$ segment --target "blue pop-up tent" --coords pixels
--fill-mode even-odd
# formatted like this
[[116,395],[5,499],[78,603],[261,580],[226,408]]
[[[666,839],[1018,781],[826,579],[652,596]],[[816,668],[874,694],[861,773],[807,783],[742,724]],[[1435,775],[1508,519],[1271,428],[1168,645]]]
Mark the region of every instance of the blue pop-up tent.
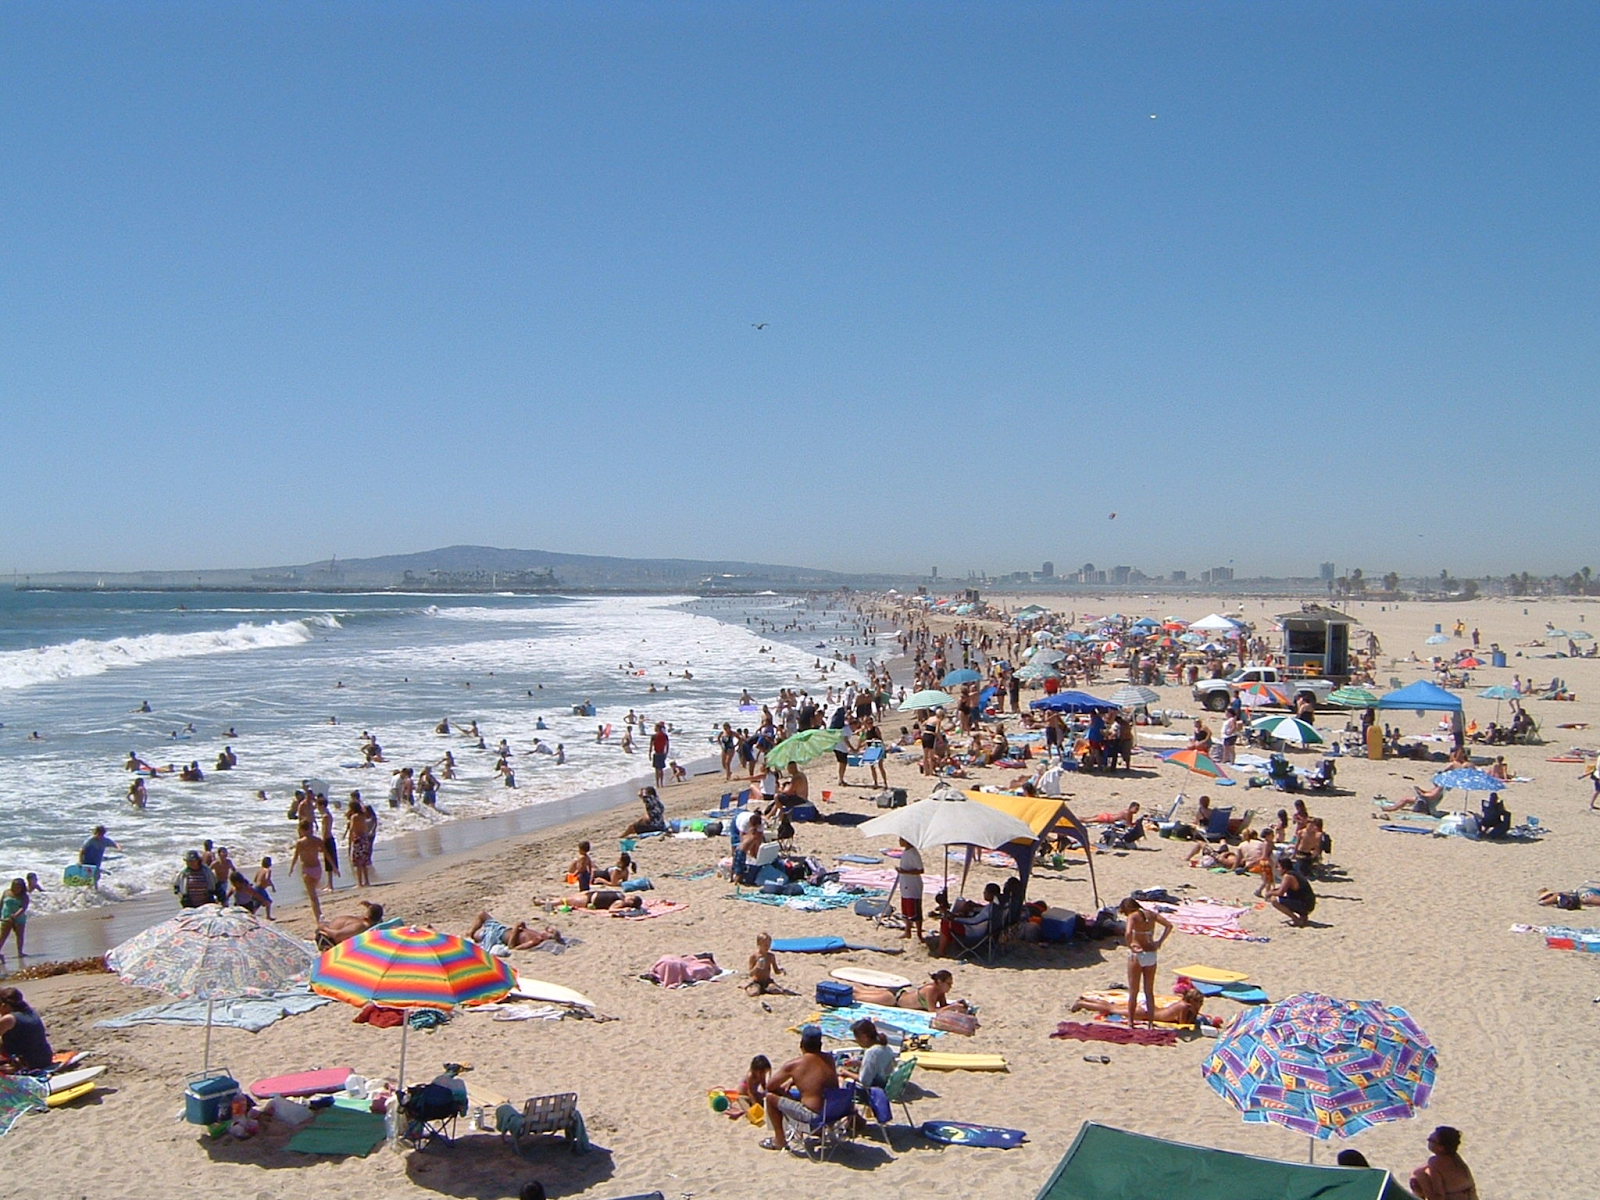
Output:
[[1419,680],[1411,684],[1385,695],[1379,699],[1376,708],[1388,710],[1411,710],[1419,714],[1429,711],[1460,713],[1464,707],[1460,697],[1426,680]]

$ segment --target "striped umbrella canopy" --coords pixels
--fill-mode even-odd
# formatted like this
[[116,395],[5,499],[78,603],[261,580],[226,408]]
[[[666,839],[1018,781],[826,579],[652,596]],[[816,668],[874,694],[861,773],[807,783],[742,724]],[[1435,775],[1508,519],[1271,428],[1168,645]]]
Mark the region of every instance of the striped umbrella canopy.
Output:
[[1491,685],[1476,693],[1479,698],[1490,699],[1501,701],[1518,697],[1518,692],[1509,686],[1501,685]]
[[1330,702],[1344,707],[1357,708],[1366,708],[1375,706],[1377,702],[1377,696],[1364,688],[1352,686],[1345,686],[1334,690],[1329,697]]
[[1059,676],[1061,672],[1057,664],[1041,663],[1031,663],[1017,671],[1017,678],[1027,681],[1032,681],[1054,676]]
[[1286,706],[1290,703],[1287,694],[1273,685],[1263,682],[1256,682],[1240,689],[1238,694],[1241,702],[1245,707],[1256,707],[1272,705]]
[[141,932],[106,953],[106,962],[125,984],[159,991],[181,998],[196,998],[208,1001],[203,1070],[208,1070],[214,1001],[272,994],[307,976],[317,955],[315,947],[242,909],[210,904],[187,910]]
[[1234,782],[1226,777],[1221,767],[1208,755],[1196,749],[1180,749],[1163,753],[1159,756],[1165,761],[1182,766],[1192,772],[1216,779],[1221,783],[1228,784]]
[[1482,661],[1470,655],[1458,661],[1455,665],[1460,668],[1467,669],[1472,669],[1482,666]]
[[952,704],[956,701],[950,694],[937,690],[923,690],[910,695],[897,707],[902,711],[939,708]]
[[1247,1123],[1276,1123],[1314,1139],[1347,1138],[1383,1122],[1407,1119],[1429,1104],[1437,1067],[1437,1054],[1430,1040],[1402,1008],[1384,1006],[1376,1001],[1353,1001],[1304,993],[1244,1012],[1229,1025],[1201,1070],[1206,1083],[1236,1106]]
[[1116,690],[1109,697],[1110,702],[1122,708],[1136,708],[1157,703],[1161,700],[1160,693],[1151,688],[1138,685],[1127,685]]
[[1281,741],[1305,745],[1322,743],[1324,739],[1313,726],[1298,718],[1286,715],[1277,715],[1263,718],[1253,722],[1251,727]]
[[[311,989],[319,994],[359,1007],[372,1003],[389,1007],[445,1009],[493,1002],[507,995],[516,980],[509,964],[471,941],[423,927],[397,926],[372,928],[332,947],[317,959],[310,976]],[[403,1021],[398,1081],[403,1092],[405,1075],[406,1039],[410,1021]]]
[[779,742],[767,752],[765,758],[767,765],[778,769],[793,763],[799,764],[811,761],[832,751],[844,737],[844,730],[825,728],[803,730]]

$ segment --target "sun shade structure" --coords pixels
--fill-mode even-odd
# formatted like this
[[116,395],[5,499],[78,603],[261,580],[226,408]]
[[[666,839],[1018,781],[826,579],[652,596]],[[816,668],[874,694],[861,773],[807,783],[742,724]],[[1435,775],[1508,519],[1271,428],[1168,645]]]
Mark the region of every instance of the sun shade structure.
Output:
[[1379,1123],[1407,1119],[1429,1104],[1438,1058],[1431,1041],[1403,1009],[1368,1000],[1344,1000],[1313,993],[1304,993],[1242,1013],[1228,1026],[1201,1070],[1206,1082],[1239,1110],[1247,1123],[1273,1122],[1317,1140],[1351,1137]]
[[1431,780],[1437,786],[1457,790],[1495,792],[1506,790],[1509,786],[1506,781],[1500,780],[1477,768],[1459,768],[1436,773]]
[[1411,684],[1385,695],[1378,700],[1376,707],[1383,710],[1411,710],[1419,714],[1429,711],[1462,712],[1462,702],[1460,697],[1426,680],[1417,680]]
[[208,1070],[212,1027],[211,1018],[214,1002],[275,993],[307,978],[318,955],[315,947],[269,923],[262,922],[244,908],[202,905],[142,931],[107,953],[106,962],[125,984],[163,992],[176,997],[207,1000],[207,1016],[203,1070]]
[[1159,703],[1161,699],[1160,693],[1154,689],[1140,685],[1130,685],[1119,688],[1108,699],[1119,707],[1132,709]]
[[1114,712],[1120,707],[1116,703],[1075,690],[1065,690],[1031,702],[1030,708],[1040,710],[1077,713],[1102,712]]
[[920,849],[946,845],[970,845],[993,849],[1019,839],[1031,842],[1037,837],[1030,825],[1019,817],[986,804],[969,801],[959,793],[945,793],[871,819],[858,827],[863,836],[871,838],[902,837]]
[[1331,703],[1350,708],[1365,708],[1374,707],[1379,699],[1375,694],[1361,687],[1347,686],[1335,689],[1328,698]]
[[777,769],[788,765],[806,763],[829,753],[843,740],[844,731],[836,729],[812,729],[799,732],[773,746],[765,755],[766,764]]
[[1017,860],[1021,879],[1025,886],[1030,876],[1034,850],[1039,840],[1053,833],[1076,841],[1082,848],[1088,861],[1092,893],[1096,909],[1100,906],[1091,833],[1088,827],[1073,813],[1065,802],[1053,797],[1034,797],[969,790],[963,792],[969,800],[984,804],[1016,817],[1028,825],[1035,839],[1025,846],[1020,842],[1009,843],[1003,848]]
[[954,703],[954,697],[944,691],[934,690],[923,690],[910,695],[897,707],[901,711],[931,709],[943,707]]
[[1292,716],[1278,715],[1263,718],[1253,722],[1251,727],[1281,741],[1302,745],[1319,744],[1325,740],[1322,736],[1311,724]]
[[1034,1200],[1120,1200],[1179,1197],[1189,1200],[1413,1200],[1410,1193],[1394,1182],[1387,1171],[1290,1163],[1161,1139],[1087,1121]]
[[[379,926],[365,931],[321,954],[311,971],[311,988],[317,993],[359,1007],[371,1003],[396,1008],[448,1009],[492,1002],[505,997],[515,982],[509,963],[490,955],[480,946],[466,939],[417,926]],[[408,1019],[403,1022],[398,1084],[403,1090]]]
[[1273,685],[1258,681],[1240,689],[1237,696],[1244,707],[1276,706],[1287,707],[1290,700],[1284,691]]
[[978,672],[967,667],[950,671],[942,679],[943,686],[947,688],[972,683],[982,682],[982,675]]
[[1215,779],[1225,783],[1231,783],[1220,766],[1208,755],[1196,749],[1178,749],[1159,755],[1164,761],[1182,766],[1192,772]]
[[1188,629],[1204,632],[1237,633],[1240,627],[1235,621],[1215,613],[1213,613],[1189,625]]

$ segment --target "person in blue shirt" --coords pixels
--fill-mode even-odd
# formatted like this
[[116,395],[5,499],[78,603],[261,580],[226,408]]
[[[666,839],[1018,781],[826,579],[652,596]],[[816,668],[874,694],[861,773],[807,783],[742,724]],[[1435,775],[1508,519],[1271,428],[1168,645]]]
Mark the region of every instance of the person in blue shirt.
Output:
[[25,1000],[21,991],[12,987],[0,988],[0,1048],[6,1061],[22,1071],[45,1071],[53,1065],[53,1052],[42,1021]]
[[95,826],[91,838],[86,841],[80,849],[79,864],[90,868],[92,873],[92,885],[97,888],[99,883],[104,855],[108,849],[120,849],[119,845],[107,836],[107,829],[103,826]]

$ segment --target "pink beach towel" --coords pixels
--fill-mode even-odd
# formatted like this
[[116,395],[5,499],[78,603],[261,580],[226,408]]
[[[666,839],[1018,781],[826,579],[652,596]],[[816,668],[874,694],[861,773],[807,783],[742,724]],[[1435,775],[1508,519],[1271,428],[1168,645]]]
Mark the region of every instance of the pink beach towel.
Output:
[[1166,1029],[1131,1028],[1112,1024],[1093,1024],[1063,1020],[1049,1037],[1056,1039],[1065,1039],[1139,1045],[1174,1046],[1178,1041],[1176,1032]]
[[1182,903],[1168,918],[1179,932],[1222,939],[1248,941],[1259,940],[1240,928],[1238,922],[1247,909],[1224,906],[1201,901]]
[[668,955],[658,959],[649,973],[663,987],[674,988],[712,979],[722,973],[716,963],[708,958],[677,956]]

